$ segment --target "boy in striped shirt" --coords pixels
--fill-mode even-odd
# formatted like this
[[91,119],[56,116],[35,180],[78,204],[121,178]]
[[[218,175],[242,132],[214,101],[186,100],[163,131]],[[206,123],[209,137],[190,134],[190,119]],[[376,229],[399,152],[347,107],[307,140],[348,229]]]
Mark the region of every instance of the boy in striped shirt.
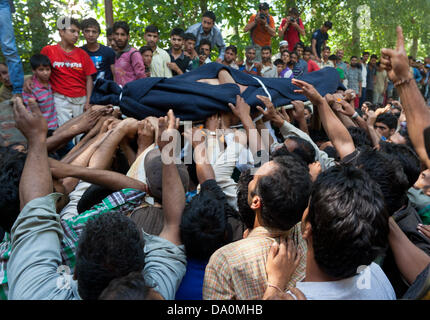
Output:
[[58,123],[57,114],[54,103],[53,93],[49,81],[51,73],[51,62],[47,56],[40,54],[36,54],[31,57],[30,62],[33,72],[32,80],[34,85],[30,94],[23,92],[23,97],[25,105],[28,107],[29,98],[33,98],[37,102],[42,113],[48,124],[48,129],[53,131],[58,128]]

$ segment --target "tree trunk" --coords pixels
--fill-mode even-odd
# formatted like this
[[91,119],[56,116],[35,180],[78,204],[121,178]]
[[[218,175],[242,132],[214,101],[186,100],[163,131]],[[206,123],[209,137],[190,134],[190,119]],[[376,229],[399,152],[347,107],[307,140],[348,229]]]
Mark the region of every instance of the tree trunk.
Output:
[[360,57],[361,52],[360,43],[360,30],[358,24],[357,25],[360,16],[357,10],[358,7],[355,2],[351,2],[352,20],[352,49],[353,55]]
[[31,33],[31,37],[32,53],[39,53],[43,47],[47,45],[49,40],[49,32],[44,23],[45,20],[42,15],[43,9],[42,9],[40,1],[36,0],[28,0],[27,4],[28,6],[28,11],[29,21]]
[[105,5],[105,15],[106,27],[108,28],[113,26],[113,11],[112,0],[106,0],[104,1]]
[[418,43],[419,35],[418,33],[414,33],[412,45],[410,49],[410,55],[415,58],[417,57],[418,49]]
[[200,0],[200,5],[201,13],[204,14],[208,9],[208,7],[207,0]]
[[286,12],[288,12],[289,8],[296,7],[296,1],[294,0],[287,0],[285,1],[286,5]]

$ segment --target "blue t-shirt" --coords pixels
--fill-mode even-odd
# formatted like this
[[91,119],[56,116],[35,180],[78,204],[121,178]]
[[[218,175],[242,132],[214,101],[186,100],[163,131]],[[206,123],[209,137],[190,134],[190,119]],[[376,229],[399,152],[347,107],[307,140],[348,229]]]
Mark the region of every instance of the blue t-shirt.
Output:
[[178,289],[176,293],[175,300],[203,300],[202,295],[202,291],[204,279],[205,269],[208,261],[201,261],[193,259],[187,259],[187,263],[186,272]]
[[100,78],[108,80],[113,80],[113,75],[111,69],[111,65],[115,64],[115,53],[112,48],[105,46],[100,44],[100,48],[94,52],[89,51],[85,45],[81,48],[86,51],[92,60],[97,70],[97,74],[93,75],[93,79],[95,80]]
[[321,58],[321,51],[323,43],[328,40],[328,34],[326,33],[321,33],[323,32],[319,29],[315,31],[312,36],[312,39],[316,39],[316,50],[319,58]]

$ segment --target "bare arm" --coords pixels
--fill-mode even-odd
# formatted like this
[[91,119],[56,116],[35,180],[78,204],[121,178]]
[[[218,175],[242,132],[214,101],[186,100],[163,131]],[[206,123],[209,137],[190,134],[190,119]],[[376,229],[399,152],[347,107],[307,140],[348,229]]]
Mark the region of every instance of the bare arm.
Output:
[[317,92],[313,86],[303,81],[302,81],[293,78],[292,83],[302,89],[300,90],[295,90],[295,92],[303,94],[312,102],[314,106],[317,106],[321,121],[326,132],[330,140],[333,144],[341,159],[355,151],[354,143],[348,131],[332,110],[325,99]]
[[427,254],[412,243],[396,223],[391,216],[389,219],[389,243],[395,259],[396,264],[404,278],[408,281],[409,284],[412,284],[420,273],[430,264],[430,258]]
[[30,107],[31,112],[27,111],[20,97],[14,99],[14,117],[17,127],[28,140],[28,148],[26,161],[23,169],[19,186],[20,206],[20,210],[29,202],[34,199],[48,195],[53,192],[53,186],[48,163],[48,156],[46,144],[46,136],[48,128],[47,123],[37,105],[32,104]]
[[86,111],[89,107],[91,97],[93,88],[93,81],[91,75],[87,76],[86,77],[86,101],[84,111]]
[[146,185],[140,181],[119,173],[113,171],[81,167],[67,164],[53,159],[49,159],[52,175],[58,179],[61,179],[67,177],[73,177],[90,183],[97,184],[114,191],[120,190],[126,188],[132,188],[143,191],[147,191]]
[[[181,244],[180,232],[180,228],[179,228],[183,211],[185,207],[185,192],[175,163],[166,164],[163,160],[162,175],[162,191],[164,220],[164,226],[159,236],[177,245]],[[169,110],[167,118],[161,119],[158,122],[168,122],[168,130],[176,130],[179,126],[179,119],[176,119],[172,110]],[[162,152],[167,143],[159,138],[158,144]],[[160,127],[160,138],[163,131]]]

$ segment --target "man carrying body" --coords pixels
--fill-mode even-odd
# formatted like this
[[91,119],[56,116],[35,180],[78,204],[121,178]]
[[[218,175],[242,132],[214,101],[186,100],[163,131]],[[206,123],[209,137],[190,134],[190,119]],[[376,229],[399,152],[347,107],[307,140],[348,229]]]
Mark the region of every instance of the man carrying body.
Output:
[[317,62],[321,62],[321,48],[327,47],[326,46],[326,44],[329,37],[327,32],[332,28],[332,24],[330,21],[326,21],[322,27],[314,32],[312,36],[312,51],[314,56],[317,61]]
[[130,36],[129,31],[130,31],[129,26],[125,21],[118,21],[114,23],[113,28],[114,39],[119,50],[116,55],[114,72],[115,76],[115,80],[119,85],[123,86],[129,82],[146,77],[145,68],[142,57],[137,49],[129,45]]
[[278,76],[277,70],[276,66],[274,66],[271,60],[271,47],[269,46],[264,46],[266,47],[262,47],[261,52],[262,59],[262,63],[261,76],[265,77],[266,78],[277,78]]
[[110,48],[100,44],[97,40],[100,34],[100,26],[98,22],[93,18],[89,18],[81,21],[82,31],[87,43],[81,48],[86,51],[91,58],[97,70],[97,74],[95,75],[94,80],[100,79],[113,80],[113,78],[115,59],[115,52]]
[[219,51],[219,56],[215,62],[221,63],[224,57],[225,51],[226,46],[220,30],[219,28],[215,26],[216,18],[215,14],[211,11],[206,11],[203,15],[201,23],[197,23],[193,25],[186,30],[186,33],[192,33],[196,38],[196,42],[195,46],[199,48],[201,40],[206,39],[210,42],[211,48],[218,47]]
[[144,38],[148,46],[150,46],[153,52],[153,56],[150,68],[150,72],[152,77],[165,77],[169,78],[173,76],[171,69],[166,65],[172,61],[168,53],[164,50],[158,47],[157,43],[159,39],[159,32],[158,28],[154,25],[150,25],[145,28]]
[[248,23],[244,28],[244,32],[250,31],[250,36],[252,44],[255,48],[256,52],[256,61],[259,62],[261,61],[261,48],[265,46],[271,46],[271,38],[276,35],[274,19],[269,13],[269,6],[265,1],[264,3],[260,3],[258,8],[259,10],[257,13],[252,15]]
[[[54,104],[57,111],[58,123],[60,126],[72,118],[79,116],[83,111],[88,109],[93,87],[93,81],[92,77],[97,71],[89,55],[83,49],[75,47],[75,43],[78,41],[80,30],[80,24],[75,18],[62,17],[57,22],[57,26],[60,34],[61,40],[58,44],[45,46],[41,51],[41,54],[45,55],[50,59],[52,66],[52,71],[50,79],[50,84],[54,93]],[[25,80],[24,90],[30,94],[33,86],[32,79]]]
[[183,29],[179,28],[174,28],[171,32],[170,38],[171,48],[167,51],[171,58],[171,62],[166,65],[172,70],[173,76],[179,75],[191,70],[192,66],[191,59],[187,56],[184,55],[183,47],[184,43],[184,33]]

